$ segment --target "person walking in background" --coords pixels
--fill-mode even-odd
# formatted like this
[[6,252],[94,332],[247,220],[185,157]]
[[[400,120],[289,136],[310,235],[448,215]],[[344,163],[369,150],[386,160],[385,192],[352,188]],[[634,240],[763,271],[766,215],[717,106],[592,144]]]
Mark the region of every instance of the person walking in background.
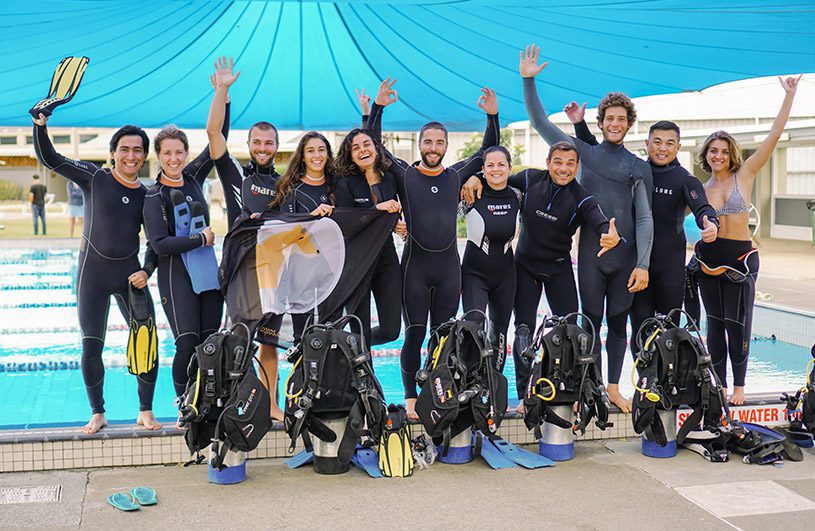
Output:
[[39,175],[34,174],[32,181],[33,181],[29,191],[29,201],[31,208],[33,223],[34,235],[38,235],[38,222],[40,218],[42,222],[42,234],[46,236],[45,202],[45,198],[47,191],[47,187],[41,183]]
[[76,224],[82,225],[84,220],[84,197],[81,188],[75,183],[69,180],[66,186],[68,201],[69,229],[69,237],[74,238],[74,231]]

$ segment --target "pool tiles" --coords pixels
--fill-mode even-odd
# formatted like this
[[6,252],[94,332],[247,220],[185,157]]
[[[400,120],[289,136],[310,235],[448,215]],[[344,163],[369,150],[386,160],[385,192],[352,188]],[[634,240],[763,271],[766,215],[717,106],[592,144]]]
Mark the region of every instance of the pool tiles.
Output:
[[[0,444],[0,472],[14,472],[152,465],[181,465],[191,459],[182,435],[175,429],[171,435],[146,436],[116,438],[42,441],[36,442],[12,442]],[[611,413],[608,418],[615,426],[602,432],[591,423],[584,435],[576,437],[576,441],[640,437],[634,434],[629,414]],[[290,442],[285,432],[280,429],[278,424],[261,442],[258,448],[248,454],[248,459],[277,458],[289,457],[288,449]],[[505,418],[499,431],[500,436],[515,444],[535,444],[534,434],[525,428],[522,417],[516,415]],[[413,438],[424,431],[421,425],[415,424],[410,427]],[[75,429],[61,432],[64,436],[77,437]],[[299,440],[295,453],[303,447]],[[55,430],[52,437],[57,437],[59,432]]]

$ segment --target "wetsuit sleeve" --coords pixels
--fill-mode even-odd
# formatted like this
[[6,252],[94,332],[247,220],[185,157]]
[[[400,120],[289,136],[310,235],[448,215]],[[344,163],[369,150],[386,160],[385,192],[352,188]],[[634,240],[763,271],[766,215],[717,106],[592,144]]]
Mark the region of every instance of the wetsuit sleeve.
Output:
[[604,214],[597,200],[592,195],[586,195],[581,201],[578,206],[578,211],[584,223],[595,229],[600,234],[608,233],[609,221]]
[[[373,102],[370,114],[366,123],[366,126],[377,140],[381,143],[382,141],[381,137],[382,131],[381,124],[383,109],[385,108]],[[404,178],[404,174],[410,166],[407,162],[394,156],[383,144],[383,149],[386,155],[392,164],[390,171],[397,181],[397,183],[401,183]]]
[[370,114],[363,114],[362,117],[362,126],[364,129],[367,125]]
[[[650,257],[653,244],[653,234],[654,230],[652,213],[650,203],[650,194],[644,180],[638,180],[635,186],[634,195],[635,233],[637,252],[637,268],[648,269],[650,264]],[[650,167],[648,171],[650,174]]]
[[152,275],[156,268],[158,264],[158,256],[151,244],[147,239],[144,265],[141,269],[147,273],[148,277]]
[[49,169],[80,185],[89,185],[92,179],[94,174],[98,171],[98,167],[90,163],[83,161],[75,161],[57,153],[48,135],[47,127],[43,126],[39,126],[35,124],[33,132],[34,147],[37,158]]
[[218,176],[221,182],[226,203],[229,220],[229,224],[233,223],[243,209],[242,192],[243,170],[238,161],[233,158],[227,149],[222,157],[214,161]]
[[[196,180],[201,186],[203,183],[213,168],[215,162],[211,159],[209,145],[207,145],[201,153],[191,162],[184,168],[185,172],[189,178]],[[230,114],[231,104],[227,103],[225,107],[225,113],[224,120],[221,132],[222,132],[224,139],[228,139],[228,135],[230,127]]]
[[373,103],[370,113],[364,122],[364,126],[381,142],[381,126],[383,107],[375,103]]
[[527,169],[512,175],[508,179],[508,185],[519,190],[524,193],[525,193],[529,185],[528,174],[529,170]]
[[452,165],[451,169],[455,170],[459,174],[461,187],[466,181],[483,167],[483,152],[488,148],[500,144],[500,123],[498,115],[487,114],[487,122],[483,139],[482,144],[479,150],[467,159],[458,162]]
[[550,121],[540,101],[537,90],[534,78],[523,78],[523,88],[525,105],[531,125],[550,146],[557,142],[564,141],[576,144],[573,138],[562,131]]
[[346,207],[350,208],[354,207],[354,199],[351,193],[347,178],[340,178],[335,186],[334,191],[335,206],[340,207]]
[[708,203],[703,186],[697,178],[690,174],[688,174],[686,182],[683,188],[683,192],[686,203],[690,208],[694,215],[697,225],[700,229],[704,228],[703,217],[707,216],[709,220],[718,226],[719,221],[715,211],[712,206]]
[[146,195],[143,210],[144,224],[147,237],[155,253],[162,256],[171,255],[177,255],[205,245],[203,234],[197,234],[190,236],[173,236],[169,234],[168,226],[166,220],[170,218],[165,215],[163,201],[160,193]]
[[574,124],[575,134],[576,138],[591,145],[598,145],[598,142],[595,136],[591,133],[585,120],[583,120]]

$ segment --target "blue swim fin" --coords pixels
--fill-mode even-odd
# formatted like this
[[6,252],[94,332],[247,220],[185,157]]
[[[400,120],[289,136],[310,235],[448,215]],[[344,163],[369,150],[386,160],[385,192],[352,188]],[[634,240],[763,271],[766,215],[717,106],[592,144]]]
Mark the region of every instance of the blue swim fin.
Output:
[[475,437],[482,437],[480,453],[481,456],[492,469],[498,469],[517,468],[516,463],[503,454],[487,437],[476,433]]
[[190,210],[183,193],[179,190],[175,189],[171,189],[169,193],[173,206],[173,210],[175,225],[175,236],[189,236],[190,232]]
[[291,469],[295,469],[313,462],[314,456],[313,451],[309,451],[304,449],[298,453],[286,460],[286,466]]
[[372,478],[379,478],[383,477],[379,467],[379,461],[378,454],[371,448],[357,447],[351,458],[351,463],[365,472]]
[[[202,246],[181,254],[195,293],[201,293],[211,290],[219,290],[218,273],[218,264],[214,246]],[[189,232],[190,236],[200,234],[207,225],[205,220],[203,206],[197,202],[191,202],[190,207],[190,225]]]
[[504,457],[525,468],[530,469],[534,469],[544,467],[554,466],[554,461],[535,453],[522,449],[503,439],[496,436],[492,442],[495,448],[501,452]]

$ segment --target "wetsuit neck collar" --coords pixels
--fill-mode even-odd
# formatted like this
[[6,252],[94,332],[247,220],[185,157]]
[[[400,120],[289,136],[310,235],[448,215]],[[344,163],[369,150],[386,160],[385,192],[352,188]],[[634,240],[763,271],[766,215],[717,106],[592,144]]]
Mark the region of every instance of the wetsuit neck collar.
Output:
[[603,149],[609,152],[614,152],[626,149],[625,148],[624,143],[617,144],[613,143],[603,140],[600,145]]
[[444,166],[440,164],[436,169],[428,169],[423,167],[420,162],[415,162],[414,167],[421,173],[428,176],[436,176],[440,174],[445,170]]
[[509,188],[508,183],[504,188],[500,189],[496,189],[492,187],[486,179],[484,179],[484,193],[487,195],[495,196],[504,194]]
[[651,167],[653,173],[665,173],[673,170],[681,166],[676,158],[666,165],[655,165],[649,158],[649,164]]
[[253,160],[249,162],[249,167],[252,172],[258,175],[269,176],[276,176],[277,173],[273,164],[266,166],[260,166]]
[[574,182],[574,179],[569,183],[566,185],[558,185],[553,179],[549,170],[544,170],[546,179],[547,179],[550,185],[556,189],[564,188],[568,186],[571,182]]

